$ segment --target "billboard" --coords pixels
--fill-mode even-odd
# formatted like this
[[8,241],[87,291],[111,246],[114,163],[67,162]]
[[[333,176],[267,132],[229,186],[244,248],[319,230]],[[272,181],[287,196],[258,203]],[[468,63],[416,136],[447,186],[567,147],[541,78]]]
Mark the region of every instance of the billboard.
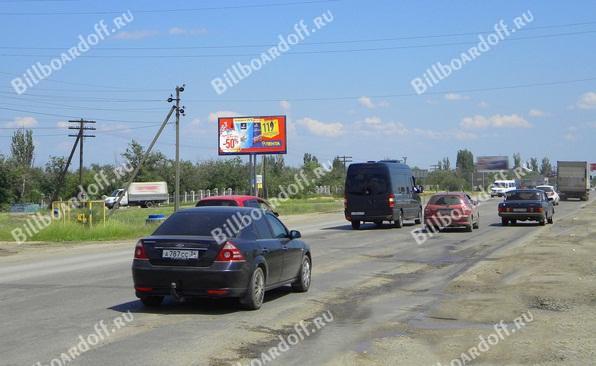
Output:
[[592,172],[596,171],[596,163],[591,163],[590,166],[590,168]]
[[252,117],[222,117],[218,119],[218,151],[219,155],[238,155],[261,154],[285,154],[287,151],[286,116],[256,116]]
[[476,169],[480,172],[486,172],[504,170],[509,170],[509,158],[506,156],[481,156],[477,158]]

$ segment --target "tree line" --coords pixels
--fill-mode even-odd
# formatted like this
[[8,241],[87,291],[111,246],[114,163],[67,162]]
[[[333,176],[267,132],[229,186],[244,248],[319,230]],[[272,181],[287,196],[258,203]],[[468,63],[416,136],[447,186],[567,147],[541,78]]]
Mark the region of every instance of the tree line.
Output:
[[[38,203],[49,200],[55,189],[59,188],[59,199],[66,200],[77,195],[80,191],[78,169],[75,163],[65,175],[63,182],[59,184],[60,175],[66,165],[67,159],[63,157],[51,156],[43,166],[34,165],[35,147],[31,130],[18,130],[12,136],[9,156],[0,155],[0,208],[5,209],[12,203]],[[234,157],[196,162],[181,160],[181,192],[203,189],[216,189],[230,188],[235,192],[249,192],[249,164],[240,157]],[[280,193],[280,186],[285,187],[295,181],[295,176],[303,170],[311,184],[297,194],[298,198],[314,194],[316,185],[325,185],[336,187],[344,187],[345,168],[337,157],[330,165],[331,169],[324,176],[317,178],[313,171],[319,167],[329,165],[321,163],[314,155],[306,153],[303,158],[303,164],[297,168],[286,165],[283,155],[275,155],[265,156],[266,178],[267,191],[271,197]],[[161,151],[153,151],[149,155],[134,181],[166,181],[172,194],[175,182],[175,160],[167,158]],[[124,185],[130,177],[129,175],[118,176],[115,172],[116,164],[92,164],[83,168],[83,178],[82,185],[84,189],[96,181],[97,175],[102,171],[108,184],[103,184],[97,194],[89,199],[99,199]],[[120,157],[133,168],[139,164],[145,152],[143,146],[136,141],[132,140]],[[258,159],[257,174],[262,174],[263,169],[262,159]]]

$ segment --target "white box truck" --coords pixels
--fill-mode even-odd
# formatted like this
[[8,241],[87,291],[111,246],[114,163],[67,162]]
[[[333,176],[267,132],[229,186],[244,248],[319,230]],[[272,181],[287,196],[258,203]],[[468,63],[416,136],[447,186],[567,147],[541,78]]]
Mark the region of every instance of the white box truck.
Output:
[[[115,190],[110,196],[105,198],[105,203],[108,208],[118,208],[118,206],[132,206],[151,207],[168,201],[169,195],[166,182],[135,182],[130,185],[127,191],[120,189]],[[121,195],[122,197],[119,203],[117,203],[118,199]]]
[[587,161],[558,161],[557,166],[557,189],[562,200],[565,200],[569,198],[578,198],[584,201],[589,200],[590,182],[590,167]]

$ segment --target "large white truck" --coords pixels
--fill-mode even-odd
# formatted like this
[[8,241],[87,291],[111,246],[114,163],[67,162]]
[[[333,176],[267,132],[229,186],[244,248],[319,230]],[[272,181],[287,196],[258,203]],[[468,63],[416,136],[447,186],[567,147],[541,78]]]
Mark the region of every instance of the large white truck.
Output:
[[[128,190],[120,189],[115,190],[110,196],[105,198],[104,202],[109,209],[116,208],[122,206],[131,206],[152,207],[161,203],[168,201],[169,195],[166,182],[136,182],[130,184]],[[122,197],[118,203],[118,199],[121,195]]]
[[557,166],[557,189],[562,200],[565,200],[569,198],[578,198],[584,201],[589,200],[590,182],[590,167],[588,161],[558,161]]

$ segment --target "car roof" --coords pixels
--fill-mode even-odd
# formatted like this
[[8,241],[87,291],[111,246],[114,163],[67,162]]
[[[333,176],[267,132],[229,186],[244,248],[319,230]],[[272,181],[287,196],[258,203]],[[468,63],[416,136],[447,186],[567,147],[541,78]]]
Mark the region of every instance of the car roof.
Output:
[[233,212],[249,213],[254,210],[259,210],[256,208],[250,207],[228,206],[202,206],[200,207],[195,207],[182,209],[176,212],[185,213],[235,213]]
[[218,200],[226,200],[230,201],[243,202],[249,200],[256,199],[260,200],[261,198],[256,196],[246,195],[220,195],[218,196],[214,196],[206,197],[200,200],[201,201]]
[[544,185],[537,185],[536,188],[541,187],[545,187],[554,188],[554,186],[552,185],[548,185],[542,184]]
[[509,193],[520,192],[534,192],[543,193],[543,191],[539,189],[517,189],[509,192]]
[[450,195],[459,196],[463,196],[467,195],[467,193],[459,191],[454,191],[452,192],[439,192],[432,195],[435,196],[441,196]]

